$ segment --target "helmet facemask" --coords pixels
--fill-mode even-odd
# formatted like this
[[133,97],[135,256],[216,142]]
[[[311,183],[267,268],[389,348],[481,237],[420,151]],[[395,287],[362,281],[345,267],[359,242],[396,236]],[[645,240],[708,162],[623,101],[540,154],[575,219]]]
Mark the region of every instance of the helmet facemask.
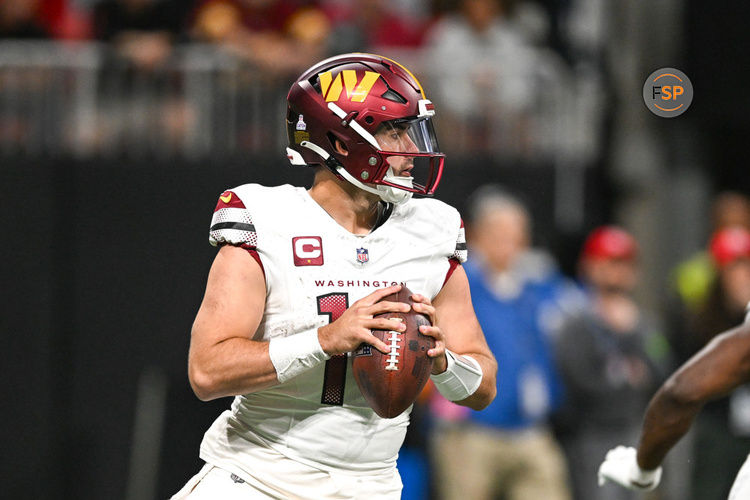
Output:
[[383,166],[368,183],[375,185],[381,197],[386,201],[397,203],[408,200],[413,194],[432,195],[440,180],[444,158],[439,149],[433,125],[429,117],[393,120],[382,123],[375,132],[374,137],[379,147],[375,154]]

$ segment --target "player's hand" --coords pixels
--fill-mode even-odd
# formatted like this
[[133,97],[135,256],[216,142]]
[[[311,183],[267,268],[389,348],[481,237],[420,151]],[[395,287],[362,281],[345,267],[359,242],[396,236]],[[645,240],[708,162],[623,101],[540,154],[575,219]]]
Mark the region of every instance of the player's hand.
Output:
[[607,480],[632,490],[641,491],[650,491],[657,487],[660,481],[662,473],[662,467],[648,471],[641,469],[638,465],[636,459],[636,448],[630,447],[618,446],[608,452],[605,459],[599,468],[598,475],[599,486],[603,486]]
[[432,326],[424,325],[420,326],[419,330],[424,335],[432,337],[435,341],[435,347],[427,351],[427,355],[434,359],[432,371],[432,375],[442,373],[447,369],[447,360],[445,352],[445,338],[443,333],[437,325],[436,311],[430,300],[426,297],[420,294],[414,294],[410,297],[414,302],[414,311],[427,315],[431,322]]
[[401,285],[396,285],[387,288],[379,289],[354,303],[336,320],[318,329],[318,335],[321,346],[326,353],[331,356],[351,352],[364,342],[371,345],[383,353],[390,354],[390,347],[372,334],[371,330],[391,330],[400,332],[405,330],[405,325],[397,319],[374,318],[375,315],[387,312],[400,312],[405,313],[410,310],[410,305],[400,302],[379,301],[384,297],[400,290]]

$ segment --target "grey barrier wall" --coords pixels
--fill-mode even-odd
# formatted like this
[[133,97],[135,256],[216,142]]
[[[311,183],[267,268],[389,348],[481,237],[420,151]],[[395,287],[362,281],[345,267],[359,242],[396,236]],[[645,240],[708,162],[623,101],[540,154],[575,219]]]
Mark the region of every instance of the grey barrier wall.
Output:
[[[3,498],[68,499],[166,498],[199,468],[198,446],[204,431],[229,400],[201,403],[191,394],[186,374],[190,326],[201,300],[206,276],[215,252],[207,243],[207,229],[218,195],[226,188],[248,182],[309,185],[312,171],[288,166],[284,157],[254,156],[240,159],[207,161],[198,163],[95,160],[4,160],[0,173],[3,245],[2,313],[4,391],[2,481]],[[462,209],[467,195],[482,182],[502,182],[531,201],[537,239],[559,254],[577,245],[579,234],[562,234],[554,226],[554,171],[552,167],[509,168],[482,157],[449,159],[438,197]],[[607,197],[602,190],[586,189],[585,213],[604,217]],[[600,179],[588,178],[588,186],[601,186]],[[588,219],[586,227],[602,221]]]

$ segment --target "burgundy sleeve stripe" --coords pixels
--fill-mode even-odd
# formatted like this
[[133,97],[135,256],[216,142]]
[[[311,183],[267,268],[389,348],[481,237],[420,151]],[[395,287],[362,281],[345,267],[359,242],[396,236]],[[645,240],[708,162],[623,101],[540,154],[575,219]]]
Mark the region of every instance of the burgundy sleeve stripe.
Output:
[[264,274],[264,278],[265,276],[265,270],[259,254],[256,249],[247,244],[239,245],[242,246],[240,247],[246,250],[256,261],[260,266],[261,269]]
[[450,258],[449,259],[449,268],[446,274],[443,284],[443,286],[446,284],[455,270],[460,264],[460,261],[456,258],[452,257]]
[[238,230],[251,232],[255,232],[255,226],[252,224],[236,222],[221,222],[211,226],[210,231],[217,231],[227,229],[234,229]]

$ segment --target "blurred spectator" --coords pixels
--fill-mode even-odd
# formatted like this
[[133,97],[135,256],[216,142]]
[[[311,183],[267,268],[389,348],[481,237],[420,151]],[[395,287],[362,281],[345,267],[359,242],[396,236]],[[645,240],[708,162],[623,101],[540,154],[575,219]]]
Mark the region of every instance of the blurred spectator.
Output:
[[178,2],[170,0],[105,0],[95,6],[94,13],[94,34],[96,39],[111,43],[119,56],[140,70],[151,70],[164,63],[171,53],[173,44],[182,31],[185,12]]
[[190,3],[176,0],[105,0],[95,6],[93,18],[94,37],[98,40],[108,43],[111,50],[107,52],[99,83],[100,111],[96,129],[90,131],[89,147],[108,148],[111,141],[122,141],[128,150],[134,144],[150,144],[153,150],[168,151],[181,145],[195,124],[195,113],[182,96],[183,76],[176,68],[175,46],[182,38]]
[[576,500],[615,500],[636,498],[631,492],[610,484],[602,488],[597,485],[597,471],[599,464],[609,449],[622,442],[631,442],[638,437],[642,413],[653,391],[661,381],[667,359],[666,341],[631,296],[638,280],[637,244],[630,234],[615,226],[604,226],[592,231],[584,244],[579,262],[581,278],[589,300],[588,307],[569,317],[562,324],[556,344],[557,362],[565,385],[566,399],[560,417],[562,441],[566,451]]
[[91,34],[91,21],[87,3],[76,0],[45,0],[39,4],[39,17],[53,37],[57,39],[70,39],[81,40],[90,38]]
[[[673,276],[674,286],[684,307],[689,311],[693,311],[701,307],[707,297],[715,277],[715,269],[714,264],[707,250],[701,250],[683,261],[676,267]],[[712,231],[714,232],[727,227],[740,226],[750,230],[750,199],[741,193],[726,191],[717,195],[712,205]],[[682,326],[677,330],[682,330]]]
[[307,68],[324,55],[331,27],[328,19],[316,0],[207,0],[200,5],[195,14],[192,29],[193,35],[196,39],[218,44],[256,65],[271,76],[294,74]]
[[694,352],[701,348],[718,333],[738,323],[737,318],[742,318],[744,309],[750,299],[750,239],[750,230],[740,226],[733,226],[719,230],[713,235],[709,245],[709,253],[716,270],[716,275],[709,289],[707,299],[692,318],[692,331],[695,335],[694,344],[690,350]]
[[334,25],[329,44],[329,52],[336,53],[367,50],[380,53],[384,49],[395,47],[400,48],[414,48],[420,46],[424,35],[425,23],[421,20],[395,9],[392,0],[356,0],[347,2],[335,1],[329,1],[324,5]]
[[465,134],[452,134],[449,147],[492,149],[499,141],[524,142],[527,131],[526,115],[534,100],[534,73],[541,64],[536,51],[526,34],[510,16],[508,9],[509,2],[501,0],[460,0],[458,12],[447,15],[429,30],[425,40],[426,56],[436,102],[441,103],[442,121],[447,121],[448,117],[463,123],[466,127],[447,126]]
[[50,34],[39,17],[39,0],[5,0],[0,2],[0,38],[33,39],[39,39],[48,38]]
[[[51,79],[48,71],[33,64],[26,66],[4,60],[0,67],[0,132],[0,149],[11,151],[15,149],[22,150],[42,128],[32,117],[49,86]],[[41,19],[39,0],[0,0],[0,39],[18,39],[29,40],[49,38],[51,34]],[[22,60],[25,48],[12,48],[2,55],[12,56],[19,53]]]
[[482,500],[500,497],[511,500],[545,499],[544,500],[570,499],[563,454],[548,428],[547,417],[559,399],[559,386],[542,320],[544,308],[562,293],[565,283],[548,258],[530,250],[531,219],[526,209],[518,200],[491,186],[484,186],[473,195],[470,204],[471,224],[469,228],[470,259],[465,266],[475,310],[489,345],[498,361],[498,398],[482,412],[475,412],[437,398],[433,404],[438,421],[433,439],[433,457],[436,468],[435,477],[440,495],[445,500]]
[[[696,500],[726,499],[733,481],[735,472],[742,464],[750,447],[750,388],[743,386],[733,392],[730,396],[707,404],[695,422],[695,459],[692,482],[692,498]],[[719,230],[713,235],[709,247],[709,253],[717,270],[716,278],[713,282],[706,300],[700,308],[689,316],[690,334],[683,347],[688,353],[697,351],[719,333],[742,322],[744,318],[744,309],[750,300],[750,231],[740,225]]]
[[[669,327],[670,342],[678,363],[683,363],[705,344],[706,338],[685,337],[685,332],[695,332],[695,325],[690,323],[704,316],[699,312],[706,309],[706,302],[716,286],[717,269],[707,245],[680,262],[673,269],[670,276],[670,296],[668,297]],[[711,235],[729,227],[738,226],[750,230],[750,199],[738,192],[724,191],[715,196],[711,208]],[[720,330],[714,330],[710,336],[721,330],[719,325]],[[702,322],[713,316],[709,314]]]

